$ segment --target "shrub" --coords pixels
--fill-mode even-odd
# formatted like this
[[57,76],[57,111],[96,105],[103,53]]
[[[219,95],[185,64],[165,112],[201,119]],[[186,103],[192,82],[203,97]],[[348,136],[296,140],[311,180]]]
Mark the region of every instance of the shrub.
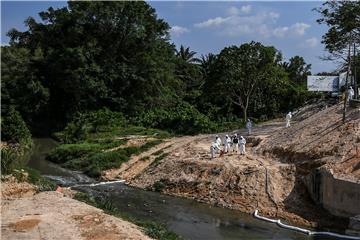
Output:
[[128,161],[129,157],[123,149],[118,150],[120,151],[116,151],[97,153],[95,154],[86,159],[86,161],[88,165],[86,168],[85,173],[90,176],[93,177],[98,177],[100,176],[102,171],[113,168],[118,167],[120,167],[122,163]]
[[1,151],[1,174],[3,175],[11,173],[12,170],[16,164],[17,157],[18,157],[16,152],[13,149],[9,148],[2,148]]
[[182,102],[168,109],[162,109],[160,108],[151,110],[142,114],[134,120],[135,122],[141,125],[148,127],[164,129],[179,134],[193,134],[201,132],[210,132],[215,129],[216,125],[206,116],[198,111],[195,107],[186,102]]
[[126,127],[127,122],[124,116],[119,112],[113,112],[106,108],[104,108],[97,111],[85,113],[79,113],[75,116],[71,122],[67,124],[62,134],[57,134],[57,137],[61,137],[64,142],[69,143],[73,143],[82,140],[86,139],[90,133],[93,133],[111,131],[115,127]]
[[31,135],[29,130],[26,125],[26,124],[18,111],[16,111],[14,107],[10,107],[8,112],[4,114],[4,115],[1,122],[1,135],[2,133],[1,139],[2,141],[6,141],[12,143],[18,143],[24,145],[30,145],[31,143]]
[[61,145],[56,148],[49,153],[46,158],[50,161],[57,163],[64,163],[70,160],[83,157],[100,150],[101,146],[98,144],[85,143],[81,143],[79,144],[67,144]]

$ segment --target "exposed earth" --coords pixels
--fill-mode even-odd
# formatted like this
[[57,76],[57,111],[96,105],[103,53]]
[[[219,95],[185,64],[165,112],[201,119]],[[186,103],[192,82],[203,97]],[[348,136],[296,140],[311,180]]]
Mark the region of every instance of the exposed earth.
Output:
[[[158,191],[172,195],[189,198],[215,205],[251,213],[258,209],[261,215],[284,219],[289,222],[298,225],[328,228],[346,228],[348,220],[333,216],[313,203],[301,179],[314,168],[321,167],[329,170],[336,176],[360,183],[360,109],[353,109],[348,111],[345,124],[341,122],[342,113],[340,104],[328,107],[322,103],[303,108],[296,112],[292,126],[286,129],[284,120],[280,119],[255,126],[253,133],[248,137],[244,128],[227,134],[239,133],[247,138],[246,156],[231,152],[215,159],[210,158],[209,148],[215,134],[177,137],[171,138],[145,152],[133,157],[119,168],[103,171],[102,178],[106,180],[126,179],[127,184],[140,188]],[[138,226],[118,218],[106,214],[100,210],[71,198],[73,192],[47,192],[37,193],[36,187],[26,182],[18,182],[13,176],[2,181],[1,192],[2,201],[1,205],[2,235],[5,239],[82,239],[86,240],[115,239],[149,239]],[[139,146],[153,139],[149,138],[130,136],[126,146]],[[227,133],[220,133],[222,137]]]
[[66,239],[71,240],[104,240],[127,239],[137,240],[150,239],[142,232],[140,228],[133,224],[118,218],[108,215],[99,209],[73,199],[68,196],[72,193],[46,192],[42,192],[35,195],[36,187],[30,184],[22,182],[20,183],[13,178],[2,182],[1,222],[1,233],[2,239],[12,240],[26,240],[45,239],[62,240]]
[[[129,185],[145,189],[151,189],[172,195],[190,198],[203,202],[251,213],[258,209],[262,214],[276,218],[281,218],[298,225],[328,228],[344,228],[347,224],[347,220],[335,217],[312,202],[301,179],[313,169],[321,166],[330,169],[334,175],[360,182],[360,109],[352,109],[347,112],[346,123],[342,124],[342,104],[329,107],[324,102],[306,107],[296,112],[291,128],[284,128],[285,123],[282,119],[255,126],[253,133],[249,137],[244,129],[228,133],[237,133],[246,137],[247,141],[247,156],[242,156],[232,152],[211,160],[209,149],[215,135],[208,135],[186,136],[169,139],[146,152],[134,157],[120,168],[108,170],[103,173],[102,178],[108,180],[125,179]],[[219,135],[224,137],[225,133]]]

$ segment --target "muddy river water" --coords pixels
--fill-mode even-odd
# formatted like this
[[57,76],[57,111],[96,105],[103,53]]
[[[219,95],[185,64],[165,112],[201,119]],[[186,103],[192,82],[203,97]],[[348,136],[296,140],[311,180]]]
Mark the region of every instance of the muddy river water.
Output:
[[[114,183],[105,185],[78,187],[75,189],[80,191],[111,200],[114,206],[128,215],[140,219],[153,221],[166,224],[168,228],[186,239],[212,239],[216,240],[227,239],[242,239],[246,240],[255,239],[286,239],[293,240],[326,239],[334,239],[336,238],[315,237],[317,238],[310,237],[303,234],[282,229],[273,224],[257,220],[253,216],[236,211],[212,206],[207,204],[203,204],[192,200],[163,195],[158,193],[140,190],[135,188],[129,187],[122,183]],[[45,160],[46,153],[53,149],[57,144],[54,140],[47,138],[34,139],[35,144],[33,153],[28,162],[28,165],[38,170],[45,176],[64,186],[71,186],[76,184],[96,182],[96,181],[78,172],[67,170]]]

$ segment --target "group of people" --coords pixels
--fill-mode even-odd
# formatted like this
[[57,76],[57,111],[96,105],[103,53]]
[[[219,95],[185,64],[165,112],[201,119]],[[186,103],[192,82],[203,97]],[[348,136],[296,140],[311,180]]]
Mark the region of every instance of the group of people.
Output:
[[[240,155],[245,155],[246,153],[245,149],[246,141],[244,137],[240,135],[240,139],[236,133],[230,137],[229,135],[225,135],[224,139],[222,140],[217,134],[215,138],[215,139],[210,148],[211,158],[214,158],[218,153],[220,157],[221,156],[226,153],[229,153],[232,148],[232,152],[236,152],[236,153],[240,152]],[[292,112],[289,112],[286,116],[285,118],[286,122],[285,126],[286,128],[290,127],[290,125],[292,117]],[[252,131],[253,125],[250,119],[248,119],[246,123],[246,127],[248,131],[248,135],[251,135]]]
[[239,138],[236,132],[233,136],[225,135],[223,143],[221,139],[218,135],[216,135],[215,139],[210,148],[211,158],[213,158],[218,154],[221,156],[226,153],[229,153],[230,151],[238,153],[238,149],[240,153],[240,155],[245,155],[246,153],[245,149],[246,141],[244,137],[242,136]]

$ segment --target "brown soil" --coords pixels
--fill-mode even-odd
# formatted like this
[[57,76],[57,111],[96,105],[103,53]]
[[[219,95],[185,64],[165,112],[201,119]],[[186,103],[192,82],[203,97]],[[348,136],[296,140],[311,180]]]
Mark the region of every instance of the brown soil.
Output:
[[[348,111],[345,125],[341,123],[341,105],[336,105],[332,107],[318,106],[301,109],[295,117],[300,122],[294,122],[290,128],[285,129],[283,120],[269,122],[255,127],[252,136],[246,136],[245,130],[234,131],[247,138],[247,156],[242,156],[232,153],[210,160],[209,147],[215,135],[188,136],[171,139],[140,155],[133,158],[119,169],[114,169],[104,172],[103,178],[110,180],[117,179],[126,179],[127,183],[133,186],[146,189],[159,190],[168,194],[195,199],[195,200],[252,213],[257,209],[263,214],[273,217],[281,218],[296,224],[308,226],[337,227],[345,227],[347,222],[339,218],[335,218],[312,202],[301,179],[302,175],[307,174],[310,170],[323,165],[327,165],[334,169],[336,173],[350,174],[349,178],[359,180],[359,158],[355,150],[360,141],[359,111],[355,109]],[[160,150],[166,153],[161,161],[153,154]]]
[[[16,198],[7,192],[7,198],[1,201],[2,208],[1,215],[1,235],[2,239],[12,240],[25,239],[56,239],[61,240],[65,239],[72,240],[94,240],[141,239],[150,239],[142,232],[140,228],[133,224],[112,216],[106,214],[101,210],[73,199],[64,196],[64,194],[56,192],[42,192],[34,195],[29,193],[20,198]],[[11,188],[22,188],[21,183],[10,182]],[[2,189],[9,189],[8,182],[2,182]]]
[[24,231],[29,230],[35,227],[39,224],[40,220],[38,219],[27,219],[25,220],[21,220],[15,223],[13,223],[9,224],[9,227],[13,229],[15,231]]

